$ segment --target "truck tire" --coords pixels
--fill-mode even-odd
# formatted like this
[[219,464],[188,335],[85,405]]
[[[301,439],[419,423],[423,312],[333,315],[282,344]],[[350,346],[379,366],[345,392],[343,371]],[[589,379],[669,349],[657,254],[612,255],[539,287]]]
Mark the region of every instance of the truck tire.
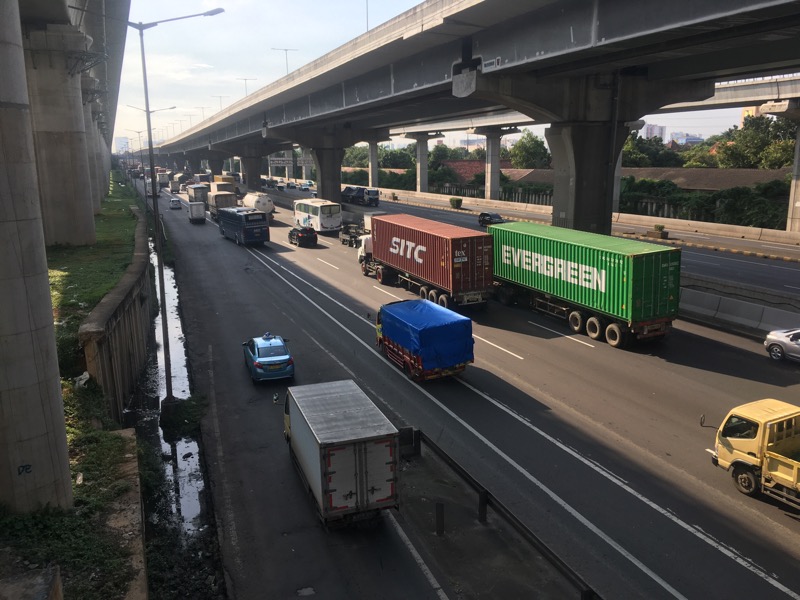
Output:
[[419,291],[419,297],[422,299],[426,299],[428,298],[429,288],[426,286],[420,286]]
[[589,338],[593,340],[600,340],[602,337],[605,329],[603,324],[599,318],[594,316],[590,316],[586,321],[586,332]]
[[385,271],[383,267],[379,266],[376,270],[375,275],[375,277],[378,282],[379,283],[383,285],[385,284]]
[[617,323],[611,323],[606,327],[605,334],[605,338],[608,345],[614,348],[624,348],[627,342],[627,332],[622,330],[621,326]]
[[448,295],[443,293],[438,297],[437,302],[439,305],[445,308],[449,308],[451,303],[451,299]]
[[362,275],[367,276],[369,276],[369,270],[366,261],[364,261],[360,263]]
[[439,293],[439,291],[435,289],[431,289],[428,293],[428,300],[434,303],[436,303],[438,299]]
[[745,495],[750,496],[754,496],[758,491],[758,484],[755,473],[749,468],[739,466],[741,467],[735,467],[732,475],[736,489]]
[[505,286],[501,286],[497,292],[497,298],[500,303],[505,306],[510,306],[514,304],[515,300],[515,295],[514,291],[511,287]]
[[585,332],[585,315],[579,311],[575,310],[570,312],[568,316],[568,323],[571,330],[572,331],[579,334]]

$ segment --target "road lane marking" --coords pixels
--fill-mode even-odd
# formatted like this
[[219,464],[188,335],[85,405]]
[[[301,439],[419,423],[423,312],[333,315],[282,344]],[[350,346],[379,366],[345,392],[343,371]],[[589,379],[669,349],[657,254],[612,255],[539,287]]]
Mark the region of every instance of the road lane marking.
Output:
[[521,360],[524,360],[524,358],[512,352],[477,335],[473,333],[473,337],[482,341],[483,342],[488,344]]
[[[406,382],[414,386],[422,394],[523,476],[537,487],[577,521],[596,535],[642,572],[674,597],[685,600],[686,598],[559,496],[551,490],[508,455],[421,386],[409,380],[372,346],[360,338],[321,306],[279,273],[278,269],[294,277],[353,316],[372,326],[371,322],[323,291],[310,284],[272,257],[262,255],[248,247],[249,252],[266,267],[318,310],[331,318],[332,323],[387,365]],[[800,594],[789,589],[741,554],[715,540],[698,528],[688,524],[669,511],[630,487],[626,482],[607,469],[580,454],[533,425],[529,420],[475,388],[460,378],[454,379],[514,418],[607,479],[652,508],[657,512],[771,585],[795,600],[800,600]],[[373,391],[385,406],[392,406],[378,394]],[[274,267],[267,264],[265,260],[271,262]]]
[[528,323],[536,327],[546,330],[566,339],[582,344],[589,347],[594,348],[594,345],[586,342],[575,337],[570,335],[566,335],[561,332],[553,330],[528,320]]
[[374,289],[378,290],[378,291],[387,295],[397,300],[403,299],[393,294],[378,286],[373,286]]
[[[800,594],[789,589],[745,556],[716,540],[697,527],[686,523],[669,510],[659,505],[630,487],[627,482],[606,468],[556,439],[534,425],[529,420],[503,404],[487,395],[462,379],[457,377],[457,381],[533,431],[565,452],[639,500],[672,522],[745,568],[771,585],[792,598],[800,600]],[[630,555],[609,538],[607,541],[602,533],[602,538],[616,548],[627,558],[639,566],[638,560]],[[559,503],[564,501],[531,477],[528,478]],[[574,516],[582,523],[584,518],[576,512]],[[591,525],[590,529],[594,527],[587,519],[586,524]],[[519,471],[525,476],[525,470]],[[650,573],[649,569],[643,572]]]
[[318,258],[317,259],[317,260],[327,265],[328,266],[333,268],[337,270],[340,270],[340,268],[322,259]]

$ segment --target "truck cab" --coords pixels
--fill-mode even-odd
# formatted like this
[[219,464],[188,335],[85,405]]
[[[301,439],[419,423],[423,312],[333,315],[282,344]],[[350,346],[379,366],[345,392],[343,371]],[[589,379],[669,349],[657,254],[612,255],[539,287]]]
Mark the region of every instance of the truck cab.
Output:
[[[730,411],[716,432],[714,449],[707,450],[712,456],[712,464],[731,472],[736,487],[741,493],[751,496],[761,492],[800,509],[800,407],[779,400],[768,398],[737,406]],[[703,416],[700,424],[704,424]]]

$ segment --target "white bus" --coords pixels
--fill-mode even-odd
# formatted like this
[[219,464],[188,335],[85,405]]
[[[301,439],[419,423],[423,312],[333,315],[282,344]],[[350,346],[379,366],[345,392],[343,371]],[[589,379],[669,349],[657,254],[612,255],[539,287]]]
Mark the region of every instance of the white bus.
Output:
[[342,218],[341,205],[327,200],[311,198],[294,201],[294,221],[297,226],[306,227],[313,227],[317,232],[338,231],[342,225]]

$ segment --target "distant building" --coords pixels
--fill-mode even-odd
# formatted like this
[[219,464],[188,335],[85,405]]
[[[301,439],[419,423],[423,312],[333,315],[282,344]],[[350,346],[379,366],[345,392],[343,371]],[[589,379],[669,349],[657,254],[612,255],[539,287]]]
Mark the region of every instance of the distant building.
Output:
[[661,125],[651,124],[647,123],[642,130],[642,134],[645,139],[651,139],[655,137],[659,137],[660,139],[665,140],[666,138],[666,127]]
[[129,151],[130,149],[129,138],[125,137],[115,137],[114,142],[115,150],[117,154],[121,154]]
[[670,139],[678,144],[682,146],[690,146],[699,144],[703,142],[704,138],[697,134],[690,134],[682,132],[675,132],[670,135]]
[[751,107],[746,107],[742,108],[741,119],[739,125],[741,129],[744,125],[744,122],[747,117],[756,117],[761,116],[760,106],[755,106]]

